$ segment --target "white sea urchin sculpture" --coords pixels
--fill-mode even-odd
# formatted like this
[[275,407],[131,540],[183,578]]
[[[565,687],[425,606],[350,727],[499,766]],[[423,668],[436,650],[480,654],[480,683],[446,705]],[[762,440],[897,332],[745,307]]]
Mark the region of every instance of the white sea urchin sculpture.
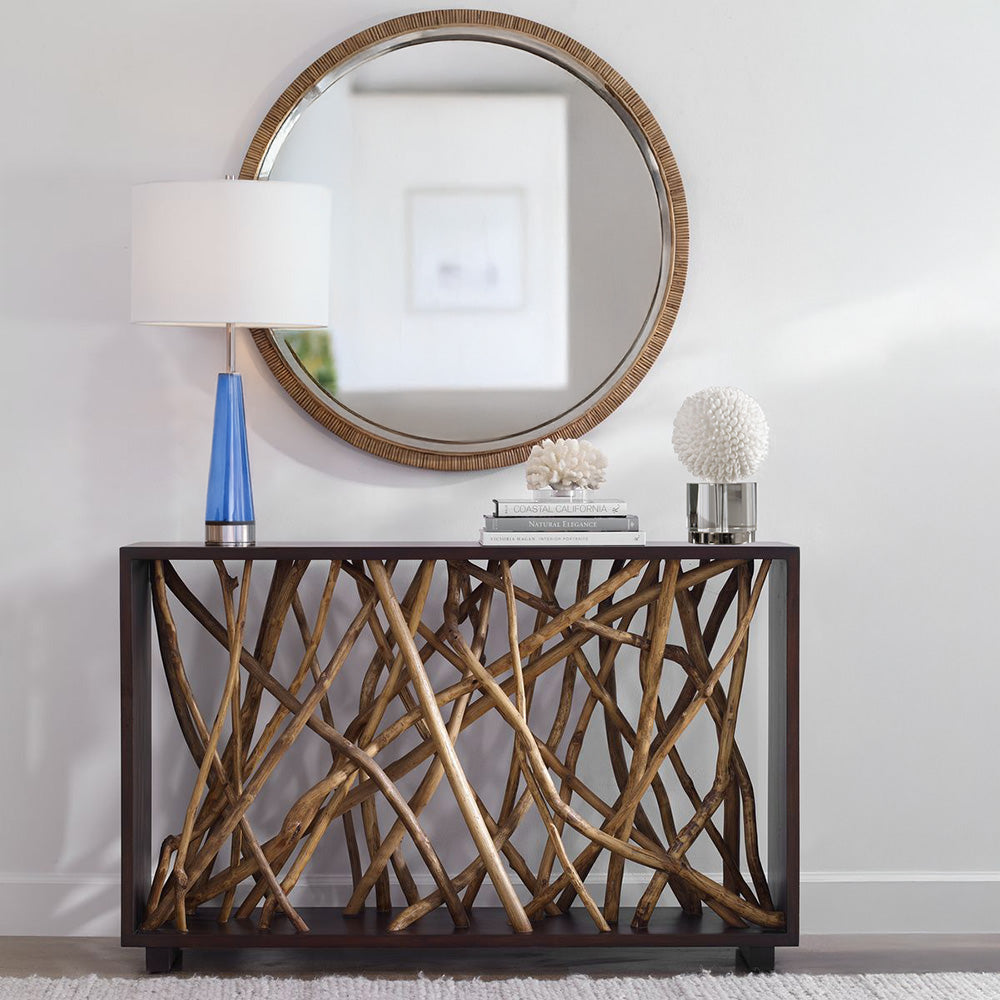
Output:
[[673,427],[672,443],[676,454],[691,476],[698,480],[717,483],[743,482],[752,477],[767,454],[769,429],[762,409],[750,395],[737,387],[710,387],[695,393],[685,399],[676,416]]
[[525,469],[528,489],[542,489],[549,487],[558,490],[578,488],[596,489],[604,482],[607,460],[601,451],[587,441],[580,439],[546,439],[532,447]]

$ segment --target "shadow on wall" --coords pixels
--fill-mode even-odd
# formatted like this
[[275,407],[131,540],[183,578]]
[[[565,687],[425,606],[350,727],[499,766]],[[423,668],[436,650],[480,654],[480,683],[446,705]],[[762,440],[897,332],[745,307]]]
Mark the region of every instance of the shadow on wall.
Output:
[[[85,239],[77,223],[69,223],[67,241],[50,246],[44,217],[37,246],[28,239],[24,256],[37,269],[8,302],[15,315],[34,296],[35,315],[25,320],[16,343],[23,378],[10,381],[8,396],[27,432],[12,435],[4,455],[8,478],[7,538],[0,587],[3,622],[3,744],[9,765],[1,839],[7,870],[3,875],[5,934],[43,925],[56,933],[109,933],[108,916],[117,912],[119,851],[119,758],[118,547],[140,536],[175,535],[175,510],[187,493],[184,479],[187,402],[171,385],[170,368],[152,340],[128,327],[127,256],[99,225]],[[60,316],[63,298],[40,287],[57,265],[95,273],[94,284],[72,318]],[[87,186],[90,197],[69,186],[85,206],[111,198],[102,185]],[[49,185],[28,185],[28,206],[33,191],[49,194]],[[121,197],[127,215],[127,184],[112,186]]]
[[[22,573],[14,586],[6,584],[0,598],[17,627],[21,651],[17,673],[7,678],[5,737],[15,778],[5,794],[4,853],[17,868],[5,877],[10,894],[26,896],[21,914],[30,922],[40,923],[48,910],[54,933],[94,933],[95,919],[104,933],[109,906],[117,909],[119,849],[117,819],[119,814],[118,741],[108,735],[118,733],[117,558],[109,554],[83,571],[60,575],[60,587],[53,587],[51,574]],[[19,933],[6,920],[3,933]],[[17,913],[5,905],[9,920]],[[103,623],[95,633],[93,622]]]
[[128,256],[122,252],[127,245],[130,207],[128,182],[121,178],[56,175],[45,176],[37,172],[27,176],[6,174],[3,199],[4,237],[16,251],[6,255],[0,277],[4,318],[28,326],[55,321],[65,324],[66,337],[72,336],[73,328],[92,323],[128,322]]

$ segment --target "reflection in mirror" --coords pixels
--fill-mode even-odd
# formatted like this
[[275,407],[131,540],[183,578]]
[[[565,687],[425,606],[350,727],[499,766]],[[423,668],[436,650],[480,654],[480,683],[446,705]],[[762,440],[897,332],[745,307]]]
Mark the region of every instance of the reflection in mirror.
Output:
[[649,331],[666,250],[660,208],[647,162],[619,115],[589,86],[554,63],[519,48],[480,41],[442,40],[388,51],[342,77],[305,108],[272,160],[271,179],[323,182],[334,192],[331,331],[286,334],[279,346],[305,373],[313,392],[401,443],[440,442],[457,451],[495,447],[555,428],[589,405],[635,355]]

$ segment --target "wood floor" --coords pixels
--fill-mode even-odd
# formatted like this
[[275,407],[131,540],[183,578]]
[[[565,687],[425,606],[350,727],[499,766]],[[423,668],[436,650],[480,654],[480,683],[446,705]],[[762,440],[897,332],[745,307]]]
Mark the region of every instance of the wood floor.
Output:
[[[526,951],[504,954],[488,951],[437,952],[363,951],[317,953],[268,950],[255,953],[187,952],[182,974],[237,975],[259,974],[311,977],[334,973],[371,976],[376,969],[380,978],[408,978],[423,970],[460,977],[505,978],[515,976],[557,978],[576,973],[600,976],[638,975],[667,977],[706,969],[723,975],[734,971],[733,951],[719,949],[681,949],[655,953],[650,949],[610,949],[561,952]],[[778,949],[777,971],[814,974],[835,973],[980,971],[1000,972],[1000,935],[861,935],[853,936],[804,936],[798,948]],[[0,975],[20,977],[35,974],[48,977],[97,975],[130,978],[145,976],[143,950],[121,948],[116,938],[0,937]]]

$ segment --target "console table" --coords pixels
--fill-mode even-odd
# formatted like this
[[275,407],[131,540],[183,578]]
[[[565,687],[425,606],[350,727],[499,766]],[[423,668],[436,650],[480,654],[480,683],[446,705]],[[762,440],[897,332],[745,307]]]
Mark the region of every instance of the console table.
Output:
[[[169,971],[187,948],[719,946],[735,948],[752,969],[774,968],[774,948],[798,942],[798,549],[784,544],[486,548],[467,544],[263,544],[243,549],[149,542],[121,549],[122,869],[122,945],[144,947],[149,971]],[[196,773],[185,811],[152,843],[151,697],[153,684],[164,685]],[[736,729],[756,609],[767,592],[767,763],[756,776],[740,749]],[[294,888],[335,829],[350,877],[350,900],[336,908],[297,908]],[[701,733],[715,732],[710,766],[693,767],[684,735],[701,715]],[[290,747],[319,740],[323,765],[303,778],[301,759],[289,772]],[[760,844],[754,780],[766,775],[765,851]],[[612,774],[600,785],[582,764],[597,748]],[[716,863],[696,867],[688,858],[693,844],[710,844]],[[634,908],[621,905],[625,872],[643,890]],[[472,905],[486,883],[502,905]],[[495,786],[489,793],[468,777],[485,769]],[[250,807],[267,798],[268,827]],[[154,639],[163,671],[152,671]],[[533,838],[534,856],[514,842]],[[448,819],[426,826],[433,809]]]

